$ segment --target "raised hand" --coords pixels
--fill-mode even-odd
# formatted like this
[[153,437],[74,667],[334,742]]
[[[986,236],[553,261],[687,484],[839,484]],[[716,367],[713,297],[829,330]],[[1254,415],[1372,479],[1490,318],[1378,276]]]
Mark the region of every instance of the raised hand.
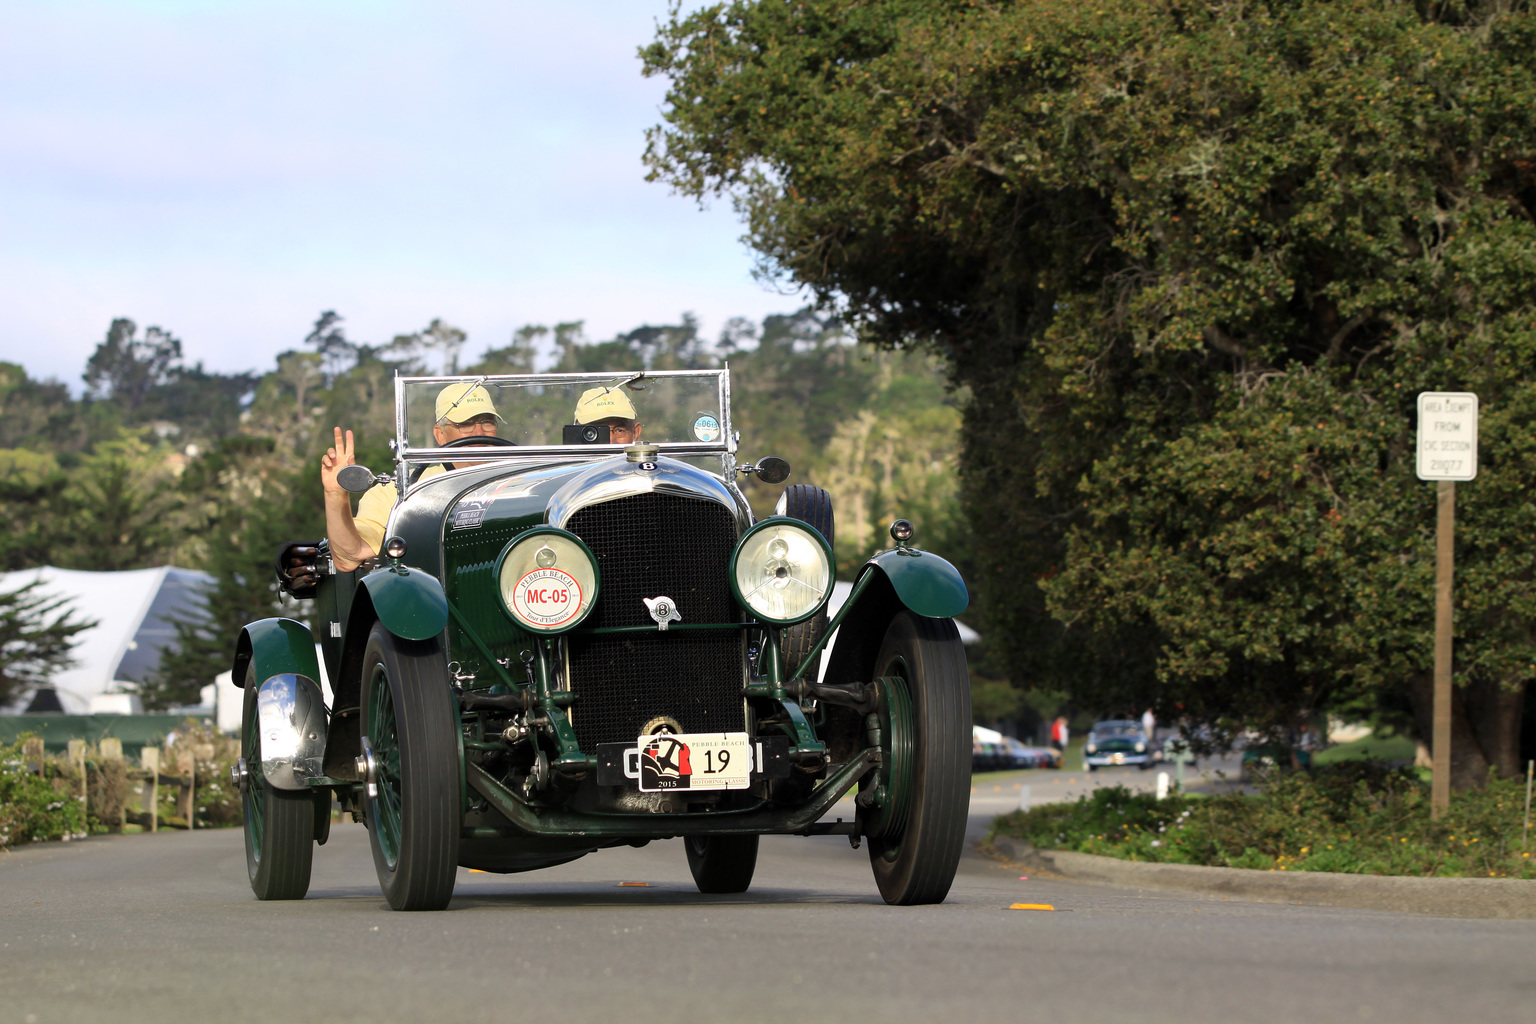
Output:
[[321,458],[321,478],[323,489],[327,492],[347,494],[335,479],[341,469],[354,464],[354,437],[351,429],[344,432],[338,425],[334,430],[334,443]]

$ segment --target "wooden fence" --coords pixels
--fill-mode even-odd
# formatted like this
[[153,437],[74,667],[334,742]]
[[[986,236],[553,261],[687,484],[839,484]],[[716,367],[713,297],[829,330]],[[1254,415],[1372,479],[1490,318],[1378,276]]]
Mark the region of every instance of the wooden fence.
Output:
[[[171,750],[174,759],[166,759],[161,748],[147,746],[142,749],[138,766],[134,767],[124,759],[121,739],[104,736],[93,753],[84,739],[73,739],[68,742],[66,759],[78,775],[81,801],[87,813],[91,809],[90,770],[95,769],[99,778],[109,779],[122,775],[129,784],[128,792],[97,795],[97,817],[113,831],[121,831],[125,824],[135,824],[150,832],[157,832],[162,824],[175,828],[196,829],[197,761],[213,761],[215,752],[212,743]],[[28,737],[23,744],[24,760],[42,775],[45,750],[41,737]],[[159,818],[159,798],[161,786],[174,787],[176,814]],[[130,810],[127,806],[133,783],[137,783],[138,811]]]

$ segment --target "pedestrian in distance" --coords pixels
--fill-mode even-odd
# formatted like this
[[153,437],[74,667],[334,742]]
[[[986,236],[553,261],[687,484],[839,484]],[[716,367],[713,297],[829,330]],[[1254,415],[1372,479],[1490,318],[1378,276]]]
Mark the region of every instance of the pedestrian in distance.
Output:
[[1050,738],[1052,746],[1059,752],[1064,752],[1069,742],[1069,727],[1065,716],[1058,716],[1051,725]]

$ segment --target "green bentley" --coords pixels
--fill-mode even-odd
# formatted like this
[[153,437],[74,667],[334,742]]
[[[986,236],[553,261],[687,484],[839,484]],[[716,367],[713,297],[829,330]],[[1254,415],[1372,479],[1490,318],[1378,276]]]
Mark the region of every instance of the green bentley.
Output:
[[[247,624],[236,641],[233,680],[245,690],[241,758],[233,771],[244,798],[248,879],[258,899],[301,899],[308,890],[314,845],[327,841],[334,805],[367,827],[381,889],[393,909],[444,909],[460,867],[512,873],[555,865],[604,849],[681,837],[695,882],[707,894],[747,890],[762,834],[841,835],[867,850],[880,894],[893,905],[940,902],[949,890],[961,853],[968,808],[971,722],[966,658],[952,618],[967,606],[967,589],[952,564],[915,546],[909,522],[892,524],[893,545],[867,560],[834,616],[833,510],[827,492],[804,484],[785,487],[774,516],[756,520],[739,484],[782,485],[790,469],[781,458],[738,463],[727,370],[397,378],[392,473],[349,467],[340,480],[351,491],[394,487],[382,553],[353,571],[338,571],[324,541],[295,546],[314,562],[279,583],[308,605],[308,622],[276,617]],[[483,389],[499,419],[495,433],[436,440],[445,388]],[[640,420],[627,444],[573,412],[595,398]],[[851,810],[832,811],[851,793]]]

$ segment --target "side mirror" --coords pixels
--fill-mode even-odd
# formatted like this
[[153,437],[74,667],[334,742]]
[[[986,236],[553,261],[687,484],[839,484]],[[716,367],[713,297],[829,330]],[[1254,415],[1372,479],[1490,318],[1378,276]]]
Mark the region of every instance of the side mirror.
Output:
[[344,489],[352,493],[362,493],[370,489],[376,481],[375,474],[365,466],[355,464],[342,468],[337,474],[337,483]]
[[753,468],[759,481],[770,484],[779,484],[786,480],[791,474],[791,466],[785,459],[774,456],[765,456],[758,461]]

